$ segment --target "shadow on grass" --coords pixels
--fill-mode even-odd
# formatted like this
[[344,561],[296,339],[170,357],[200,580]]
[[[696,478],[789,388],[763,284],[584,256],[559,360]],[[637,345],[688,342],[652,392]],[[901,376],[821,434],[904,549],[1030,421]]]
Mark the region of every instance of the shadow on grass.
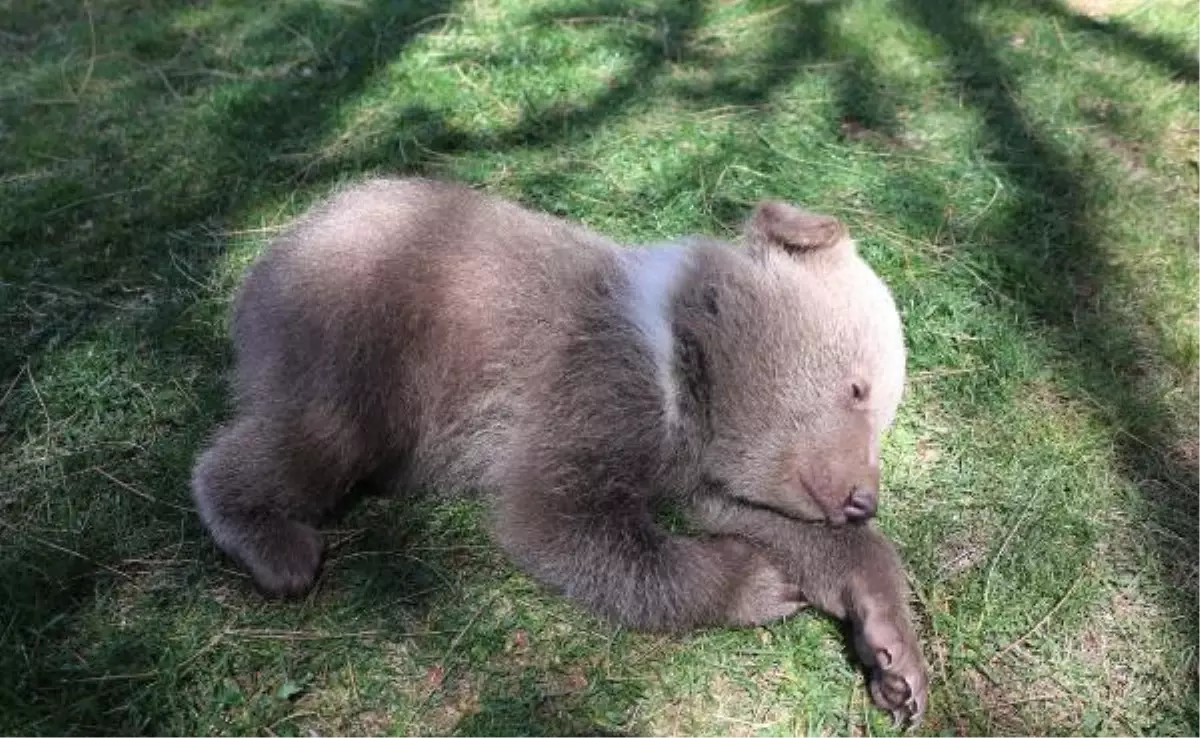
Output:
[[[1161,595],[1185,641],[1192,644],[1187,678],[1194,683],[1197,630],[1197,484],[1200,474],[1194,458],[1170,452],[1196,437],[1151,383],[1167,361],[1152,336],[1096,295],[1121,288],[1121,279],[1097,245],[1104,240],[1092,223],[1088,197],[1097,178],[1087,165],[1064,152],[1024,114],[1015,96],[1020,81],[999,52],[999,44],[975,19],[978,3],[907,0],[900,7],[943,46],[951,77],[966,104],[981,113],[985,146],[1016,202],[1011,211],[987,223],[960,227],[947,222],[944,192],[932,181],[898,181],[922,211],[905,214],[933,231],[949,228],[959,248],[974,249],[989,266],[987,290],[1001,294],[1019,312],[1048,327],[1059,351],[1074,364],[1058,385],[1061,390],[1096,407],[1112,427],[1122,471],[1141,493],[1133,535],[1147,542],[1167,572]],[[783,74],[698,86],[682,86],[681,95],[712,104],[759,104],[807,62],[826,58],[836,47],[839,66],[835,111],[847,139],[869,139],[873,146],[899,133],[897,96],[891,95],[867,57],[830,34],[817,8],[795,5],[781,16],[769,54]],[[1076,15],[1053,3],[993,0],[992,5],[1007,5],[1061,19],[1069,28],[1086,31],[1099,44],[1115,44],[1119,52],[1157,65],[1177,80],[1196,81],[1195,62],[1168,42],[1136,32],[1118,21],[1102,23]],[[733,143],[713,155],[694,157],[664,188],[636,193],[629,198],[640,203],[668,202],[681,193],[704,188],[714,172],[735,160],[753,167],[758,145]],[[715,220],[736,223],[746,207],[716,195]],[[549,172],[531,182],[534,187],[549,188],[561,183],[564,174]],[[1064,559],[1085,567],[1092,550],[1064,551]],[[986,254],[973,244],[984,230],[989,244]],[[1195,702],[1180,706],[1196,724]],[[798,39],[795,48],[779,42],[782,37]],[[1062,732],[1078,731],[1078,725],[1060,725]]]
[[[194,453],[222,413],[228,341],[212,327],[211,275],[228,246],[227,229],[249,204],[285,200],[295,191],[375,168],[411,172],[435,171],[437,157],[465,151],[501,151],[572,143],[643,102],[649,83],[676,61],[703,59],[689,41],[703,19],[700,2],[584,2],[531,18],[541,24],[607,16],[632,18],[661,30],[633,48],[626,74],[584,104],[528,112],[510,128],[492,133],[458,130],[439,112],[414,104],[401,113],[393,134],[352,159],[314,159],[309,153],[339,131],[339,114],[406,45],[454,10],[453,3],[379,2],[335,11],[314,5],[217,12],[189,24],[175,3],[148,8],[132,19],[97,2],[90,32],[75,32],[83,47],[98,33],[110,58],[124,58],[147,73],[103,95],[96,90],[108,60],[94,60],[95,76],[81,63],[67,99],[23,98],[0,119],[30,141],[34,158],[70,173],[10,184],[0,240],[6,263],[0,266],[0,393],[11,385],[26,396],[20,410],[0,404],[6,429],[23,428],[46,412],[46,431],[69,425],[72,408],[43,404],[30,381],[49,352],[68,350],[111,323],[128,355],[153,354],[150,364],[133,371],[146,387],[169,387],[176,377],[192,376],[189,392],[200,403],[162,414],[169,442],[125,449],[90,448],[63,461],[62,481],[29,480],[46,498],[4,503],[0,588],[12,608],[0,614],[0,727],[39,733],[195,732],[207,717],[188,715],[192,705],[226,697],[195,693],[210,687],[194,670],[238,668],[237,656],[197,642],[182,664],[166,662],[187,622],[156,628],[137,621],[102,644],[81,643],[72,619],[114,585],[127,585],[138,607],[175,607],[182,597],[204,612],[207,633],[235,616],[208,601],[211,592],[229,590],[243,608],[249,588],[225,570],[186,508],[185,483]],[[1091,250],[1078,173],[1024,118],[1011,95],[1012,81],[965,3],[908,0],[908,12],[942,41],[967,101],[981,110],[1012,187],[1025,197],[1003,240],[1004,291],[1063,334],[1064,346],[1077,352],[1083,386],[1117,412],[1114,421],[1134,436],[1158,441],[1167,414],[1127,379],[1138,374],[1137,355],[1150,349],[1112,317],[1062,287],[1105,279],[1106,267]],[[347,620],[401,633],[421,614],[426,594],[459,587],[457,570],[476,562],[451,538],[441,553],[404,557],[402,543],[431,522],[422,514],[369,501],[344,522],[368,531],[333,550],[324,584],[346,595]],[[761,44],[767,72],[740,76],[730,61],[710,60],[730,73],[680,87],[681,97],[713,105],[759,105],[811,63],[830,61],[829,3],[790,3]],[[599,726],[572,716],[587,705],[550,698],[527,686],[516,694],[483,694],[479,712],[455,724],[458,733],[601,733]],[[1121,451],[1163,528],[1193,540],[1195,470],[1126,442]],[[868,66],[848,60],[837,106],[843,116],[889,134],[895,126],[895,102],[880,98]],[[1195,79],[1194,65],[1171,47],[1117,25],[1075,18],[1055,5],[1033,3],[1187,79]],[[18,17],[13,32],[33,80],[59,65],[37,49],[74,10]],[[519,182],[525,198],[547,205],[571,173],[552,170]],[[235,63],[207,45],[199,21],[243,42]],[[129,498],[106,509],[111,495],[170,487],[178,493],[149,507]],[[1057,250],[1047,259],[1025,253],[1026,233],[1054,233]],[[725,223],[741,218],[745,207],[717,195],[712,216]],[[40,506],[97,499],[86,516],[67,511],[41,517]],[[1190,625],[1195,623],[1195,582],[1183,581],[1179,604]],[[301,616],[330,603],[319,590],[312,605],[285,606]],[[674,180],[676,191],[703,186],[692,171]],[[286,717],[286,707],[273,703],[262,724]],[[453,649],[450,637],[425,641],[427,650]],[[17,453],[17,439],[5,437],[0,453]],[[105,406],[97,410],[119,426],[122,415]],[[164,578],[146,571],[180,561]],[[1175,560],[1182,552],[1164,544],[1163,555]],[[659,203],[672,192],[645,193]],[[1193,571],[1193,546],[1182,551]],[[106,32],[132,22],[133,31]],[[225,729],[259,730],[255,723]]]
[[[22,478],[23,493],[4,498],[0,590],[8,605],[0,617],[0,725],[6,732],[59,733],[195,732],[195,690],[209,688],[192,667],[213,664],[210,645],[197,644],[182,665],[170,663],[187,623],[135,617],[145,607],[214,613],[202,593],[226,590],[218,581],[229,576],[188,509],[186,483],[193,456],[222,413],[228,351],[212,278],[229,243],[228,226],[257,203],[285,200],[294,192],[377,166],[406,172],[426,172],[431,158],[459,151],[543,145],[598,125],[636,99],[645,80],[671,59],[700,20],[700,4],[664,1],[638,10],[663,33],[636,50],[631,73],[584,107],[530,115],[497,136],[455,131],[438,113],[416,106],[406,111],[396,132],[415,145],[405,149],[383,140],[368,161],[314,160],[310,153],[339,130],[339,114],[410,41],[452,15],[450,1],[402,1],[342,7],[303,4],[184,9],[174,3],[152,3],[131,12],[119,3],[41,8],[16,14],[5,37],[15,40],[3,62],[24,72],[1,121],[23,144],[12,169],[29,170],[31,160],[46,165],[5,181],[5,216],[0,227],[0,322],[3,429],[39,429],[51,455],[55,438],[71,433],[73,397],[40,391],[36,379],[54,361],[107,343],[110,362],[148,397],[174,405],[156,417],[152,446],[131,440],[117,453],[97,442],[57,459],[52,470],[61,479]],[[332,559],[352,596],[383,629],[408,622],[421,604],[412,595],[444,587],[457,561],[453,555],[432,561],[390,556]],[[87,622],[99,597],[126,598],[129,603],[105,602],[114,611],[132,609],[129,625]],[[114,438],[141,428],[102,403],[93,409]],[[5,435],[0,448],[9,460],[30,451],[28,441]],[[533,712],[524,719],[506,707],[505,725],[538,732]],[[232,688],[210,696],[219,707],[226,698],[245,701],[244,688]],[[82,381],[107,382],[103,362]],[[555,731],[589,729],[559,720]],[[166,500],[144,491],[175,489]],[[245,585],[235,585],[232,598],[247,594]],[[625,12],[612,2],[600,11]],[[174,383],[180,393],[159,396]],[[233,47],[217,49],[213,36]]]
[[456,723],[453,734],[463,736],[619,736],[624,734],[594,723],[579,719],[572,714],[575,707],[574,700],[555,697],[533,696],[528,694],[518,697],[503,695],[485,695],[481,698],[479,711]]
[[[1195,430],[1179,426],[1180,420],[1151,385],[1155,368],[1164,364],[1159,347],[1135,324],[1095,296],[1120,282],[1097,244],[1085,197],[1093,176],[1056,147],[1025,115],[1013,94],[1019,85],[998,51],[998,45],[974,20],[979,5],[963,1],[906,0],[901,7],[943,44],[952,74],[966,102],[981,113],[993,158],[1018,201],[1015,211],[993,228],[994,241],[986,256],[996,267],[991,285],[1052,329],[1064,354],[1074,359],[1076,372],[1064,379],[1064,390],[1078,389],[1100,407],[1115,430],[1118,454],[1127,476],[1141,490],[1146,519],[1136,534],[1150,541],[1169,576],[1164,588],[1183,634],[1193,646],[1189,677],[1194,681],[1197,622],[1197,485],[1200,474],[1193,459],[1169,453],[1194,436]],[[1054,2],[1014,3],[1044,12],[1119,43],[1121,50],[1158,64],[1175,77],[1195,81],[1197,64],[1165,42],[1140,36],[1117,21],[1102,24],[1070,13]],[[962,233],[960,242],[969,244],[970,234]]]
[[1067,29],[1086,32],[1099,42],[1110,42],[1124,53],[1156,65],[1174,79],[1195,82],[1200,78],[1200,60],[1181,51],[1177,45],[1158,37],[1145,35],[1130,27],[1127,22],[1119,18],[1111,18],[1100,20],[1073,12],[1059,0],[1020,0],[1016,5],[1045,14],[1063,21]]
[[[753,64],[746,64],[744,59],[711,53],[699,45],[688,45],[686,33],[677,34],[684,43],[672,47],[670,61],[702,65],[706,73],[701,79],[672,79],[665,93],[687,107],[723,110],[768,108],[776,91],[785,89],[810,68],[837,67],[844,75],[855,75],[855,61],[840,59],[837,49],[831,47],[830,16],[846,3],[836,0],[818,3],[787,3],[765,11],[772,13],[769,28],[755,44]],[[756,139],[740,140],[730,139],[723,141],[715,153],[684,157],[675,169],[655,187],[630,194],[621,200],[629,208],[644,212],[668,207],[701,191],[707,224],[716,229],[736,228],[747,215],[749,205],[712,188],[723,170],[733,163],[753,167],[762,156],[762,143]],[[519,186],[535,203],[555,212],[559,193],[587,176],[574,169],[573,162],[553,163],[538,172],[520,174]],[[598,114],[607,115],[608,105],[602,100],[596,109],[567,119],[564,140],[577,141],[587,136]],[[600,3],[613,17],[628,3],[610,2]],[[622,95],[621,104],[626,107],[646,100]],[[651,79],[638,73],[639,89],[649,88]],[[747,66],[757,73],[746,73]],[[830,127],[837,130],[836,119]]]
[[[4,182],[5,216],[0,224],[0,374],[11,393],[1,410],[0,451],[16,465],[31,443],[6,432],[37,427],[45,440],[36,452],[55,457],[57,442],[74,447],[37,473],[6,480],[22,491],[7,498],[0,530],[0,596],[4,601],[0,659],[0,723],[7,730],[53,733],[190,732],[164,713],[183,696],[160,695],[172,635],[165,629],[135,625],[106,634],[99,623],[100,644],[79,637],[88,605],[116,590],[138,603],[159,598],[156,569],[167,567],[173,587],[195,585],[197,572],[174,576],[180,563],[212,560],[185,496],[191,458],[223,406],[227,342],[197,315],[212,288],[204,281],[226,249],[225,228],[248,203],[288,196],[300,175],[282,154],[309,146],[335,129],[338,102],[358,94],[379,65],[399,54],[427,20],[452,9],[447,1],[379,3],[345,12],[298,4],[261,9],[215,8],[189,21],[178,3],[158,3],[130,11],[118,3],[52,6],[15,14],[7,32],[16,42],[3,57],[6,67],[22,69],[26,86],[4,102],[1,130],[23,145],[12,171],[34,169]],[[101,396],[37,387],[50,361],[85,385],[129,384],[143,394],[150,421]],[[243,40],[243,55],[234,59],[205,44],[204,32],[215,30]],[[97,419],[92,442],[78,442],[73,425],[81,410]],[[163,500],[143,490],[173,491]],[[79,49],[91,47],[90,58],[79,61]]]

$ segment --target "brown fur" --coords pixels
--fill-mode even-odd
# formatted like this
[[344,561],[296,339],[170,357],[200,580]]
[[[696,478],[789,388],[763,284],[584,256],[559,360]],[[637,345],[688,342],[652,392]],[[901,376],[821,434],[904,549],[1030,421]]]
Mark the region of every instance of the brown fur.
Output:
[[[265,592],[290,596],[311,587],[323,550],[316,524],[353,484],[384,469],[397,471],[402,486],[481,490],[488,496],[498,543],[529,573],[595,611],[634,627],[657,629],[766,622],[795,612],[803,596],[827,608],[875,556],[873,538],[798,522],[864,520],[876,510],[879,438],[894,415],[904,383],[904,353],[898,317],[887,290],[858,256],[840,221],[765,202],[747,224],[744,249],[698,238],[649,249],[625,249],[576,226],[458,186],[421,180],[373,180],[343,191],[298,221],[248,273],[234,316],[238,415],[197,462],[192,485],[200,514],[219,545],[244,564]],[[655,524],[651,511],[665,498],[694,506],[702,521],[714,498],[751,521],[762,515],[797,535],[760,541],[727,513],[706,538],[670,535]],[[904,582],[893,554],[876,574],[886,607],[900,608]]]
[[900,559],[891,544],[870,524],[833,527],[800,523],[760,509],[749,508],[720,495],[704,495],[695,509],[704,529],[717,534],[742,536],[768,549],[783,568],[788,580],[798,584],[807,603],[837,618],[850,621],[855,651],[870,671],[870,691],[875,704],[891,712],[897,723],[919,723],[926,709],[928,696],[928,671],[913,624],[908,604],[908,592]]

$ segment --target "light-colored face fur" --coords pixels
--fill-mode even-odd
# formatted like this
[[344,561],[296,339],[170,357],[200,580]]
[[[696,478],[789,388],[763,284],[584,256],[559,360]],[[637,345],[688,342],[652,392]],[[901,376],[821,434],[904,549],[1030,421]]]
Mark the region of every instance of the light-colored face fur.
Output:
[[[705,370],[710,381],[712,437],[702,456],[703,475],[736,497],[804,519],[842,523],[872,516],[877,505],[881,437],[894,418],[905,384],[905,352],[900,320],[889,290],[857,253],[842,224],[835,218],[812,214],[781,203],[762,203],[745,228],[746,249],[736,255],[753,261],[752,269],[725,269],[713,262],[700,289],[708,294],[690,296],[694,307],[683,311],[695,331],[709,336]],[[726,249],[708,256],[715,261],[731,258],[733,252]],[[680,293],[682,302],[689,302],[686,286]]]

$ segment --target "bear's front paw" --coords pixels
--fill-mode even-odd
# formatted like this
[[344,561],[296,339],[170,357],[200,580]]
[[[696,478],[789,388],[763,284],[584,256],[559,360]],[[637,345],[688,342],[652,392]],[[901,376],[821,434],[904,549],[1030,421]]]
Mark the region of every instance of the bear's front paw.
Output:
[[785,575],[764,556],[756,552],[751,555],[748,577],[738,585],[728,614],[730,623],[739,626],[757,626],[785,618],[792,615],[805,606],[799,587],[786,579]]
[[919,724],[926,710],[928,698],[928,671],[915,632],[903,611],[868,609],[868,616],[863,620],[854,622],[856,651],[870,671],[869,691],[875,704],[882,709],[889,711],[896,726],[914,727]]

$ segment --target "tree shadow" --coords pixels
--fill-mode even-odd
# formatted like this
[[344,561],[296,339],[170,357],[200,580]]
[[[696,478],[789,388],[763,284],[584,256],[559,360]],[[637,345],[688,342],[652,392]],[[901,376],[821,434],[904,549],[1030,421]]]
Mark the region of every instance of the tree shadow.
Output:
[[[436,172],[439,158],[460,152],[530,150],[577,142],[642,102],[675,62],[704,60],[715,73],[673,86],[680,99],[703,105],[761,105],[810,64],[839,59],[839,115],[890,136],[898,132],[894,100],[881,98],[869,64],[843,56],[827,26],[833,3],[788,3],[758,48],[756,75],[738,69],[738,59],[707,58],[691,41],[704,19],[704,5],[683,0],[635,4],[604,0],[531,15],[530,22],[545,24],[609,17],[630,19],[657,30],[627,44],[631,62],[608,89],[580,103],[525,110],[515,124],[492,133],[459,129],[441,112],[415,102],[401,110],[391,132],[357,155],[313,156],[339,129],[341,108],[365,91],[382,67],[456,8],[452,2],[377,2],[337,11],[303,4],[255,11],[254,23],[232,11],[211,22],[239,26],[248,49],[235,66],[204,44],[205,36],[176,21],[183,10],[158,7],[124,49],[104,48],[153,71],[134,81],[148,107],[131,111],[119,94],[76,102],[80,120],[105,121],[55,156],[96,176],[41,180],[20,190],[7,211],[21,215],[0,223],[0,249],[10,260],[0,267],[0,393],[13,382],[22,393],[44,354],[73,345],[98,325],[130,323],[145,335],[123,349],[154,352],[158,366],[137,375],[147,386],[170,385],[172,375],[200,374],[189,387],[197,402],[165,416],[173,442],[131,450],[114,460],[106,448],[73,457],[56,495],[83,500],[115,487],[88,470],[101,466],[134,490],[178,487],[169,503],[187,506],[184,484],[193,455],[222,412],[227,342],[194,314],[197,302],[213,302],[211,275],[229,247],[228,227],[254,203],[285,201],[299,188],[318,189],[344,176],[369,171]],[[234,599],[250,595],[249,585],[227,572],[188,511],[135,506],[121,512],[123,526],[106,532],[84,527],[61,535],[5,528],[0,590],[15,606],[0,616],[0,703],[14,709],[0,724],[33,732],[160,733],[195,730],[176,715],[143,711],[137,706],[166,701],[187,712],[197,680],[164,671],[161,656],[177,635],[141,626],[82,662],[66,652],[73,618],[115,581],[140,575],[122,530],[156,530],[149,540],[197,562],[150,597],[206,599],[215,590],[232,589]],[[1025,196],[998,257],[1004,269],[1003,291],[1061,332],[1064,346],[1076,351],[1087,390],[1116,410],[1115,422],[1135,437],[1156,439],[1167,414],[1127,379],[1137,372],[1136,354],[1149,349],[1102,310],[1078,300],[1061,286],[1105,279],[1105,267],[1089,249],[1091,240],[1071,163],[1026,122],[1011,94],[1012,81],[965,4],[907,0],[906,9],[944,43],[967,100],[982,111],[1006,175]],[[456,572],[473,563],[471,550],[452,544],[432,556],[403,556],[403,545],[431,525],[419,506],[370,500],[337,524],[364,530],[337,540],[312,608],[340,599],[355,621],[402,633],[428,604],[427,592],[452,600],[460,581]],[[458,733],[594,734],[604,729],[576,716],[587,697],[563,700],[526,685],[517,693],[483,694],[480,712],[456,724]],[[1187,540],[1197,501],[1180,487],[1194,487],[1196,471],[1127,441],[1120,451],[1163,526]],[[1117,25],[1071,20],[1186,79],[1196,79],[1194,66],[1166,45]],[[72,130],[58,102],[18,102],[0,121],[29,119],[18,129]],[[524,177],[517,184],[523,198],[553,210],[552,194],[580,176],[564,166]],[[737,157],[737,147],[722,150],[723,161],[692,160],[663,191],[636,195],[655,203],[704,185],[702,174]],[[742,218],[746,206],[715,193],[709,215],[716,224]],[[29,16],[13,27],[32,56],[43,17]],[[38,406],[31,400],[20,413],[1,406],[8,429],[24,427]],[[1195,580],[1181,587],[1179,607],[1194,626]],[[1046,259],[1021,249],[1051,233],[1058,249]],[[196,667],[228,668],[201,642]],[[128,18],[109,17],[101,4],[92,19],[99,31]],[[1122,350],[1099,356],[1093,346],[1118,346]],[[1061,7],[1034,2],[1067,21]],[[170,700],[146,697],[150,689],[169,693]],[[112,134],[108,126],[133,131],[127,139]],[[10,453],[16,442],[6,437],[0,451]]]
[[[398,155],[393,140],[382,140],[368,159],[316,158],[310,154],[339,129],[341,108],[364,91],[381,68],[455,8],[451,1],[403,1],[351,6],[292,4],[263,9],[209,8],[198,19],[176,5],[127,12],[120,4],[88,6],[85,33],[80,8],[48,8],[16,17],[11,33],[18,43],[11,61],[29,73],[0,121],[59,173],[84,168],[90,176],[32,176],[18,181],[0,224],[0,340],[0,386],[5,392],[0,429],[34,428],[45,415],[45,432],[71,423],[70,397],[43,396],[34,380],[52,353],[92,350],[99,336],[110,344],[116,361],[150,357],[120,368],[131,384],[158,391],[175,383],[181,391],[158,399],[177,404],[157,417],[153,437],[170,434],[169,442],[129,446],[117,454],[97,443],[64,459],[58,485],[30,478],[29,494],[6,500],[0,591],[11,605],[0,617],[0,701],[10,730],[62,733],[188,732],[179,714],[159,712],[156,703],[184,701],[193,684],[173,678],[164,656],[177,637],[153,624],[133,626],[106,647],[79,652],[78,625],[101,596],[129,584],[134,602],[158,596],[142,582],[146,558],[162,551],[196,566],[171,570],[173,587],[241,598],[251,589],[211,547],[190,510],[185,485],[194,454],[223,412],[229,350],[210,313],[224,310],[215,276],[231,241],[229,226],[257,203],[287,200],[299,187],[312,188],[376,166],[411,173],[425,172],[438,157],[461,151],[540,146],[583,132],[625,109],[700,20],[700,4],[666,1],[638,11],[664,31],[636,48],[631,73],[582,108],[533,112],[497,136],[458,131],[438,112],[415,104],[403,112],[397,133],[416,145]],[[460,562],[452,551],[432,560],[388,555],[333,558],[343,592],[386,627],[408,622],[426,604],[420,594],[445,590]],[[381,527],[351,545],[387,554],[408,536],[394,522],[427,523],[411,511],[387,507]],[[101,47],[57,100],[41,81],[55,67],[67,68],[77,51],[64,35]],[[242,47],[231,54],[205,43],[214,36],[237,39]],[[66,51],[66,61],[45,59],[40,50],[45,40]],[[106,78],[114,59],[144,73]],[[6,455],[21,452],[21,439],[5,434],[0,449]],[[89,501],[86,516],[72,511],[80,501]],[[145,491],[175,490],[164,499]],[[234,574],[232,589],[218,582]]]
[[502,694],[496,695],[485,694],[480,701],[479,711],[465,717],[454,725],[453,734],[463,736],[620,736],[625,734],[576,716],[578,699],[564,698],[559,696],[540,694],[535,690],[516,696]]
[[1039,12],[1064,22],[1067,29],[1087,33],[1094,42],[1110,44],[1122,52],[1157,66],[1174,79],[1195,83],[1200,77],[1200,59],[1181,50],[1178,45],[1159,37],[1142,33],[1131,27],[1128,22],[1118,18],[1097,19],[1074,12],[1057,0],[1020,0],[1015,5]]
[[[6,62],[26,70],[24,93],[6,101],[0,131],[13,133],[47,170],[7,183],[0,229],[0,382],[10,393],[0,411],[0,451],[11,459],[24,452],[17,429],[53,431],[76,445],[56,470],[61,479],[12,479],[19,492],[5,501],[0,562],[0,597],[3,601],[0,698],[9,730],[61,733],[167,732],[167,715],[131,717],[127,705],[140,701],[155,681],[170,634],[153,628],[130,628],[135,639],[114,635],[110,645],[81,656],[76,631],[96,598],[128,586],[134,599],[143,597],[148,557],[174,573],[173,560],[214,562],[186,498],[186,481],[192,458],[223,405],[227,342],[196,317],[197,305],[212,301],[210,275],[229,242],[222,233],[249,203],[289,196],[298,173],[283,154],[307,145],[336,128],[337,102],[360,92],[378,65],[395,56],[422,31],[419,22],[449,11],[449,1],[376,3],[353,12],[296,3],[243,14],[235,8],[211,9],[211,22],[244,39],[250,51],[232,60],[204,44],[204,35],[181,21],[189,10],[173,5],[132,10],[101,4],[68,8],[48,7],[15,16],[11,32],[19,42]],[[141,389],[155,427],[122,426],[123,409],[92,399],[112,430],[86,444],[69,438],[79,399],[37,387],[50,353],[88,354],[100,350],[114,366],[93,368],[102,384],[116,378]],[[71,23],[91,28],[83,36],[103,50],[57,100],[44,72],[73,59]],[[49,58],[46,48],[66,49],[65,62]],[[296,44],[318,50],[295,61]],[[134,428],[156,443],[133,441]],[[174,585],[196,584],[195,571]]]
[[[651,89],[652,78],[640,75],[642,90],[679,106],[681,115],[704,110],[769,110],[774,96],[811,68],[837,67],[841,74],[854,74],[855,64],[838,57],[842,50],[831,46],[830,16],[846,3],[835,0],[818,3],[786,3],[764,11],[770,14],[770,26],[755,43],[751,59],[713,54],[702,46],[682,44],[673,48],[672,63],[703,65],[704,75],[672,78]],[[614,208],[627,212],[647,212],[699,194],[703,214],[693,227],[726,231],[730,236],[747,214],[749,204],[730,197],[712,185],[732,163],[752,167],[762,164],[764,155],[761,141],[728,139],[710,154],[681,157],[669,174],[655,182],[654,188],[641,188],[625,194]],[[587,177],[571,164],[550,161],[536,172],[521,173],[517,187],[548,211],[561,211],[559,195]],[[574,126],[581,119],[569,119],[570,140],[580,140],[591,128]],[[626,5],[616,2],[604,5],[615,9]],[[657,232],[656,237],[671,235]]]
[[[263,10],[214,12],[207,32],[243,36],[241,53],[221,54],[205,46],[199,32],[179,20],[184,13],[147,9],[126,18],[119,8],[87,15],[107,44],[125,43],[102,55],[142,72],[110,80],[124,86],[110,92],[76,90],[66,81],[67,98],[44,100],[35,96],[45,63],[30,63],[30,91],[12,100],[8,118],[17,134],[29,136],[28,149],[39,150],[38,130],[73,132],[75,136],[37,157],[89,168],[93,177],[31,177],[32,184],[19,189],[8,206],[19,216],[6,219],[0,230],[0,246],[11,260],[5,274],[32,273],[34,285],[77,298],[79,305],[60,299],[50,303],[56,313],[50,321],[42,310],[6,310],[3,325],[8,350],[0,358],[0,375],[7,377],[49,345],[60,346],[85,327],[130,312],[148,323],[179,306],[158,309],[126,304],[129,294],[187,288],[208,272],[226,244],[217,233],[250,203],[289,194],[303,173],[286,155],[313,146],[337,127],[337,104],[361,92],[379,65],[396,56],[424,27],[417,22],[444,14],[453,5],[447,0],[378,2],[357,10],[333,11],[317,5],[295,4]],[[30,39],[61,34],[57,27],[38,29],[36,16],[27,20]],[[18,284],[8,284],[9,300],[39,298],[34,288],[21,296]],[[133,32],[104,34],[106,24],[128,23]],[[49,8],[44,23],[59,20]],[[88,80],[101,78],[103,66]]]
[[[1095,295],[1120,281],[1096,245],[1101,239],[1089,221],[1089,209],[1083,198],[1093,177],[1054,145],[1027,117],[1014,97],[1017,82],[997,50],[997,43],[974,21],[975,4],[959,1],[905,0],[903,10],[942,44],[962,98],[981,113],[991,154],[1018,201],[996,232],[985,258],[995,266],[988,283],[1051,329],[1061,351],[1074,360],[1076,375],[1071,378],[1102,411],[1115,431],[1117,455],[1125,473],[1141,492],[1146,523],[1138,535],[1150,541],[1167,573],[1168,605],[1174,609],[1181,633],[1194,645],[1197,638],[1197,561],[1196,538],[1198,470],[1194,461],[1168,452],[1182,440],[1194,437],[1194,429],[1179,428],[1178,417],[1151,388],[1147,377],[1162,360],[1158,346]],[[1158,64],[1177,77],[1195,80],[1195,62],[1177,55],[1167,43],[1142,37],[1114,22],[1106,24],[1072,16],[1053,2],[1020,3],[1098,33],[1115,36],[1123,49]],[[957,234],[961,246],[971,248],[971,232]]]

